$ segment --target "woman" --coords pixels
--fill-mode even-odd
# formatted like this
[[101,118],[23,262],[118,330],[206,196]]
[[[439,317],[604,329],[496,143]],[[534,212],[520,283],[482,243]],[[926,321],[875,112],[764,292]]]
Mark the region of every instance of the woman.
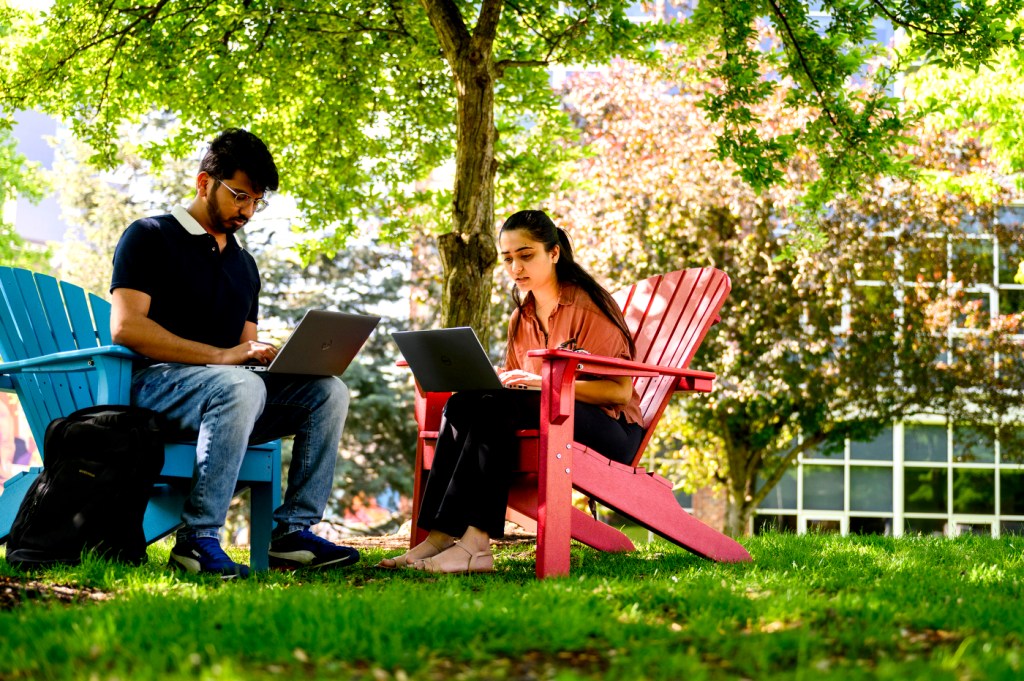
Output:
[[[517,447],[514,430],[538,427],[540,394],[513,390],[456,392],[447,403],[419,515],[419,526],[430,532],[426,540],[399,557],[382,561],[380,567],[411,567],[431,573],[488,572],[494,569],[489,540],[502,537],[513,461]],[[568,237],[543,211],[529,210],[515,213],[502,225],[499,235],[502,262],[513,283],[512,296],[517,306],[509,321],[506,361],[499,378],[506,387],[540,387],[541,360],[526,356],[530,349],[565,348],[632,360],[635,348],[619,308],[609,294],[574,261]],[[577,378],[574,439],[620,462],[631,463],[643,435],[638,399],[629,377]]]

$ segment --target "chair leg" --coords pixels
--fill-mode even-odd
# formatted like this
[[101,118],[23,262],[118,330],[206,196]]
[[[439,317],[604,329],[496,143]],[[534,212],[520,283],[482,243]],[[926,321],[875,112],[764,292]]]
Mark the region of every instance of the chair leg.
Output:
[[270,483],[257,483],[250,487],[250,500],[251,504],[250,521],[250,567],[255,571],[264,571],[269,569],[269,550],[273,525],[273,513],[276,507],[274,501]]
[[250,501],[251,505],[250,518],[250,567],[255,571],[264,571],[269,569],[269,550],[274,523],[273,514],[281,504],[281,452],[280,441],[276,441],[269,463],[269,481],[251,484]]
[[429,470],[425,468],[425,451],[428,446],[432,455],[433,441],[426,445],[421,437],[417,445],[417,455],[415,465],[412,510],[410,525],[410,549],[426,540],[428,532],[418,527],[418,515]]

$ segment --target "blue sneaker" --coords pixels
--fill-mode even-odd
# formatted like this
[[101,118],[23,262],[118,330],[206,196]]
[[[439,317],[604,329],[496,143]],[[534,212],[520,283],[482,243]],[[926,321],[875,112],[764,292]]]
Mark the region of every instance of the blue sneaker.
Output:
[[192,573],[210,573],[220,575],[222,579],[247,578],[250,572],[248,566],[233,562],[230,558],[222,549],[216,538],[190,536],[185,539],[178,537],[175,544],[170,553],[169,566]]
[[304,568],[327,569],[344,567],[358,562],[360,555],[358,551],[351,547],[334,544],[306,530],[290,533],[272,541],[269,551],[269,567],[280,569],[291,569]]

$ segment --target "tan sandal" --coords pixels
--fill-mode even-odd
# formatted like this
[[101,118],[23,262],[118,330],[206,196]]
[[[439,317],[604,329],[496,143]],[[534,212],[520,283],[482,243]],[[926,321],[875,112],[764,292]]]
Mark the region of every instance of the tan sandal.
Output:
[[448,548],[453,544],[439,546],[431,541],[429,535],[424,543],[428,543],[433,548],[435,553],[411,560],[408,557],[409,553],[422,545],[422,543],[405,553],[395,557],[382,559],[375,567],[382,569],[390,569],[409,568],[413,567],[415,562],[435,556]]
[[[416,561],[413,567],[417,570],[435,574],[458,574],[489,573],[494,571],[494,555],[489,551],[472,552],[458,541],[453,541],[452,547],[456,547],[466,553],[468,560],[465,568],[453,570],[444,568],[434,560],[436,556]],[[475,565],[475,561],[480,561]]]

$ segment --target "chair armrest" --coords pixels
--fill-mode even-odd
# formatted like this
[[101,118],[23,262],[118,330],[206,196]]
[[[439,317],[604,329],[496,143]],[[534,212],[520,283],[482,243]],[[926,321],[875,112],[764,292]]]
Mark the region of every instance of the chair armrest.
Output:
[[564,350],[530,350],[528,356],[540,358],[544,361],[569,360],[575,365],[575,373],[582,373],[605,376],[627,376],[650,377],[673,376],[680,378],[675,389],[706,392],[711,390],[711,386],[716,376],[713,372],[709,372],[650,364],[635,361]]
[[715,373],[643,363],[635,361],[564,350],[530,350],[528,356],[540,358],[545,364],[542,374],[542,392],[549,395],[548,407],[549,417],[553,423],[562,421],[572,413],[574,398],[574,378],[579,373],[606,376],[628,376],[651,377],[673,376],[679,378],[674,389],[711,392]]
[[6,375],[18,373],[63,372],[84,371],[93,369],[98,358],[106,358],[130,360],[143,357],[124,346],[116,345],[103,346],[49,354],[23,360],[0,363],[0,375]]

